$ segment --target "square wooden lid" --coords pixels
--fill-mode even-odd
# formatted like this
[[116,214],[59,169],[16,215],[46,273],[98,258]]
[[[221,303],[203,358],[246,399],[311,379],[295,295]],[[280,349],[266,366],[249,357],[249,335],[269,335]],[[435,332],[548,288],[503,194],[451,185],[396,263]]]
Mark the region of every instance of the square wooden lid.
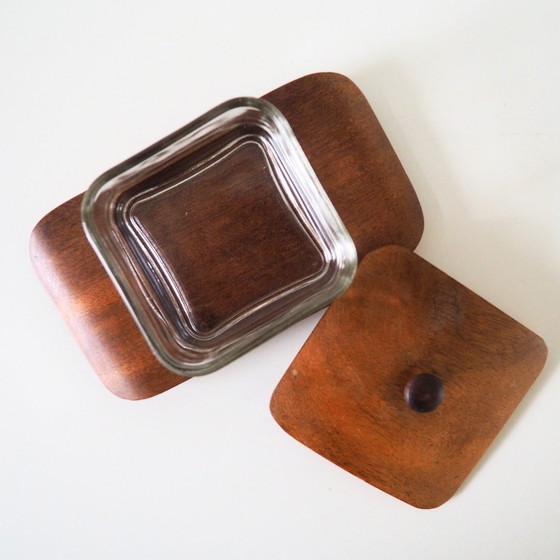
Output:
[[546,359],[547,349],[541,338],[406,248],[391,246],[374,251],[365,257],[349,290],[329,308],[281,380],[272,397],[271,410],[276,421],[294,438],[363,480],[418,508],[438,507],[453,495],[484,453],[540,372]]

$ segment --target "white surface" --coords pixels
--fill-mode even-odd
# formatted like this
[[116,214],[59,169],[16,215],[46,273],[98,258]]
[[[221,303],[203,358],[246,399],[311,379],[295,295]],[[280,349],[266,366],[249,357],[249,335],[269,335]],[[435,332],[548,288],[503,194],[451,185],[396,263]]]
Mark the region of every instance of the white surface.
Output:
[[[560,281],[560,5],[557,0],[355,1],[222,2],[72,1],[3,2],[0,7],[1,228],[3,313],[0,323],[4,361],[0,405],[0,558],[145,559],[162,558],[241,559],[556,559],[560,557],[559,345]],[[267,409],[271,392],[319,317],[309,318],[214,375],[189,382],[149,401],[127,402],[114,397],[100,384],[31,270],[27,254],[28,237],[34,224],[56,205],[83,191],[98,174],[231,96],[261,94],[303,74],[324,70],[338,71],[351,77],[367,95],[417,190],[425,213],[426,231],[417,252],[546,338],[550,352],[546,369],[522,405],[459,493],[439,510],[421,511],[406,505],[351,476],[295,442],[274,423]]]

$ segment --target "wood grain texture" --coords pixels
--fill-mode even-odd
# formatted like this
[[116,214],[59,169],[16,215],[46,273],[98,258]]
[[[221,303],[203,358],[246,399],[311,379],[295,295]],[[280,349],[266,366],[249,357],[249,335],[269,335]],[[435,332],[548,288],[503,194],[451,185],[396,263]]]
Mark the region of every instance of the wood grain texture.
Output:
[[395,244],[414,249],[421,238],[424,226],[422,212],[417,196],[398,158],[366,98],[353,82],[341,75],[332,73],[321,73],[306,76],[268,94],[263,97],[277,106],[288,120],[314,170],[355,243],[359,259],[372,250],[388,244]]
[[76,339],[104,385],[117,396],[129,399],[141,399],[153,396],[181,383],[186,379],[171,372],[162,366],[155,358],[123,301],[85,237],[80,220],[80,209],[82,194],[62,205],[42,219],[33,231],[30,250],[33,263],[41,279]]
[[[436,508],[453,495],[497,435],[544,366],[547,350],[541,338],[404,247],[382,247],[364,258],[350,289],[330,307],[277,386],[271,400],[271,412],[283,429],[308,447],[367,482],[418,508]],[[409,380],[422,373],[434,375],[443,383],[444,395],[441,404],[431,412],[416,412],[406,402],[404,392]]]
[[[417,197],[398,159],[364,96],[350,80],[338,74],[323,73],[307,76],[273,91],[263,97],[276,105],[287,118],[304,151],[355,242],[360,257],[375,248],[390,242],[414,248],[420,239],[423,229],[423,217]],[[129,399],[147,398],[173,387],[186,379],[164,369],[152,354],[116,290],[87,241],[82,230],[80,212],[81,194],[53,210],[33,230],[31,242],[31,257],[37,272],[101,380],[116,395]]]

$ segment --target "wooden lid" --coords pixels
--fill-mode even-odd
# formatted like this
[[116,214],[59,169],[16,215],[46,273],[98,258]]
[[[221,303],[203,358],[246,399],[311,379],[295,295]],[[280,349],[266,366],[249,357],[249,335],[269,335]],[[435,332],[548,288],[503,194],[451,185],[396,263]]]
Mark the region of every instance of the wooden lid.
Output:
[[275,419],[290,435],[326,458],[367,482],[419,508],[438,507],[453,495],[489,446],[542,369],[548,352],[541,338],[409,250],[395,246],[379,249],[365,257],[349,290],[330,307],[279,383],[272,397],[271,410]]

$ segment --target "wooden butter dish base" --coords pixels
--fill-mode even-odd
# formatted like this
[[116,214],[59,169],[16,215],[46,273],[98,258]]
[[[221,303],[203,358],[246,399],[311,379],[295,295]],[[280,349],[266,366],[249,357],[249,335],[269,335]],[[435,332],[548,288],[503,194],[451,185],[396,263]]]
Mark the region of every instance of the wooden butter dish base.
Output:
[[[303,77],[262,97],[274,105],[287,119],[304,153],[355,244],[359,259],[375,248],[391,243],[415,248],[423,231],[423,217],[417,197],[397,157],[365,97],[351,81],[338,74],[322,73]],[[166,370],[155,357],[86,238],[82,229],[80,207],[83,195],[79,195],[51,212],[41,220],[32,233],[31,244],[31,258],[38,274],[100,379],[116,395],[129,399],[149,398],[182,382],[187,378]]]

